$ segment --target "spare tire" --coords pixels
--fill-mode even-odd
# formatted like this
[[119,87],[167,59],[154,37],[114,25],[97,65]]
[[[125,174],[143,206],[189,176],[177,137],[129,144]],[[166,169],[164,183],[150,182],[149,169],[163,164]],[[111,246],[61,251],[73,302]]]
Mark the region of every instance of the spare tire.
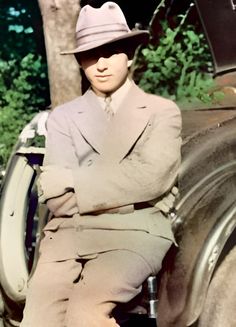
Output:
[[40,226],[38,216],[38,200],[36,185],[37,171],[37,167],[42,164],[43,157],[43,153],[16,153],[11,159],[3,182],[0,203],[0,280],[5,311],[4,315],[13,319],[19,317],[20,318],[25,301],[28,277],[36,260],[35,252],[35,248],[37,244]]

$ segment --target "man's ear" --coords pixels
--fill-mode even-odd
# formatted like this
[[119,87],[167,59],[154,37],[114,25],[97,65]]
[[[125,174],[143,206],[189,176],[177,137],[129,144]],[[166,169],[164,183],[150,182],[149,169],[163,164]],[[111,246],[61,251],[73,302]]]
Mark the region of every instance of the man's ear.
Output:
[[130,68],[133,62],[133,60],[128,60],[127,65],[128,68]]

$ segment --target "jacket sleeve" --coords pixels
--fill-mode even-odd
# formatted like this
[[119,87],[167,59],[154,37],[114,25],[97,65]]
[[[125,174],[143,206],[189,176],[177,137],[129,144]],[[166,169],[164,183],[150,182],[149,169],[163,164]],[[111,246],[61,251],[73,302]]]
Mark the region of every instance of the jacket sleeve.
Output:
[[181,139],[180,135],[181,129],[181,117],[179,111],[175,106],[166,112],[161,119],[155,115],[148,125],[145,131],[128,155],[119,163],[111,163],[107,160],[102,158],[89,167],[83,167],[73,170],[75,185],[75,192],[80,214],[120,207],[140,202],[148,201],[157,198],[169,190],[176,180],[181,158],[180,152],[181,146]]
[[78,166],[78,160],[75,152],[66,121],[66,117],[62,117],[61,114],[53,111],[50,115],[47,124],[47,130],[48,134],[46,140],[46,153],[44,158],[44,162],[37,184],[38,188],[39,200],[42,203],[46,203],[49,209],[55,217],[66,216],[71,216],[76,213],[78,213],[77,199],[74,192],[74,184],[71,167]]
[[60,196],[52,198],[47,201],[47,206],[50,211],[53,215],[55,217],[70,217],[79,212],[78,207],[76,199],[75,193],[70,191]]

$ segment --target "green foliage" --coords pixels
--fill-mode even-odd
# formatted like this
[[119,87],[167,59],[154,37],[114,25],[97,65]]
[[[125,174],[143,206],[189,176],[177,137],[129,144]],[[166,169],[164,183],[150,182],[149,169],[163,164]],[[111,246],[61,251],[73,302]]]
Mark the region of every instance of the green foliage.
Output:
[[188,102],[209,102],[217,100],[221,95],[213,92],[210,96],[208,91],[214,87],[214,82],[211,74],[212,68],[212,60],[208,46],[203,34],[195,32],[195,27],[190,25],[186,26],[183,23],[183,19],[175,29],[171,28],[166,21],[161,23],[162,27],[163,33],[160,37],[158,46],[150,45],[142,50],[138,57],[136,65],[138,69],[135,75],[135,79],[144,90],[151,93],[155,93],[172,99],[181,104]]
[[4,167],[21,130],[34,114],[48,105],[49,101],[49,92],[44,42],[43,36],[42,21],[37,0],[9,0],[11,1],[1,0],[0,13],[0,41],[1,45],[0,52],[0,167]]
[[33,53],[40,52],[41,55],[44,50],[42,25],[37,0],[20,0],[22,1],[14,0],[7,1],[5,0],[1,0],[0,13],[0,42],[1,46],[0,51],[0,57],[2,60],[21,59],[29,53]]
[[42,63],[41,57],[29,54],[20,61],[15,60],[6,61],[0,60],[0,166],[4,166],[9,156],[21,130],[34,114],[40,110],[45,108],[48,94],[48,88],[44,65]]

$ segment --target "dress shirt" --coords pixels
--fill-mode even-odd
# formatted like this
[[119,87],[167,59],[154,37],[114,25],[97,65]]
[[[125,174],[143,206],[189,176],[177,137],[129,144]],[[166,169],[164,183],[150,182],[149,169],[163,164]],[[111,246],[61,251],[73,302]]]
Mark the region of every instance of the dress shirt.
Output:
[[[129,90],[132,84],[131,80],[128,77],[127,79],[123,85],[120,88],[110,95],[108,96],[111,96],[111,100],[110,104],[114,113],[115,114]],[[105,110],[106,104],[105,97],[101,96],[97,96],[99,102],[102,108]]]

